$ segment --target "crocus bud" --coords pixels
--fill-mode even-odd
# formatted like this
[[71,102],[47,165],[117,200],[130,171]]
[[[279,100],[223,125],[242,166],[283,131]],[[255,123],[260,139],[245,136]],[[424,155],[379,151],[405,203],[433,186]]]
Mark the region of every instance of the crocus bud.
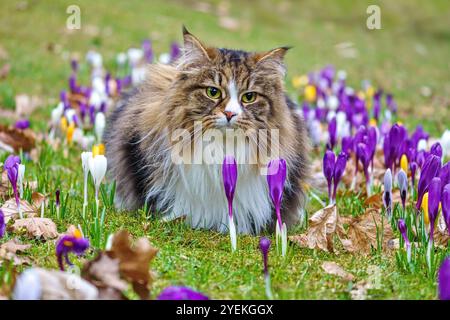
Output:
[[411,173],[412,187],[414,190],[415,182],[415,178],[416,172],[418,168],[418,164],[415,162],[411,162],[409,166],[410,168]]
[[406,245],[409,246],[410,244],[407,234],[407,227],[405,222],[404,219],[399,219],[398,222],[398,228],[400,232],[401,233]]
[[429,194],[427,191],[423,196],[422,202],[421,205],[421,209],[423,210],[424,216],[424,221],[427,226],[430,222],[429,217],[429,205],[428,207],[429,200]]
[[346,153],[348,155],[350,155],[354,148],[353,147],[353,139],[351,136],[347,136],[342,138],[342,151]]
[[98,190],[103,179],[106,173],[107,165],[107,160],[105,156],[101,155],[97,155],[97,156],[89,158],[88,165],[89,163],[89,170],[92,176],[96,190],[96,194],[98,194]]
[[264,270],[264,274],[267,275],[268,275],[268,254],[270,247],[271,243],[269,239],[265,237],[261,237],[260,240],[259,246],[263,256]]
[[283,159],[276,159],[270,161],[268,165],[267,181],[269,188],[269,193],[273,202],[277,214],[277,218],[280,229],[282,228],[282,223],[280,210],[285,181],[286,179],[286,161]]
[[103,134],[105,126],[105,116],[102,112],[98,112],[95,117],[95,131],[98,143],[99,142],[100,142],[103,136]]
[[384,185],[383,202],[384,206],[389,217],[390,217],[392,208],[392,177],[391,170],[387,169],[384,176]]
[[448,257],[446,258],[445,258],[441,265],[439,269],[438,276],[438,291],[439,299],[442,300],[450,300],[450,258]]
[[419,209],[421,205],[422,198],[430,183],[432,179],[438,175],[441,166],[441,162],[440,158],[434,155],[430,155],[426,160],[423,166],[420,176],[418,184],[418,199],[416,204],[416,208]]
[[440,140],[441,146],[442,144],[443,153],[444,157],[450,157],[450,130],[446,130],[443,134]]
[[439,178],[441,179],[441,183],[443,189],[446,184],[450,183],[450,161],[449,161],[441,168],[439,174]]
[[333,149],[336,144],[337,136],[337,126],[336,117],[333,117],[328,126],[330,148]]
[[236,161],[234,157],[230,155],[224,157],[224,161],[222,165],[222,173],[224,190],[228,201],[229,217],[233,216],[232,215],[232,204],[237,181],[237,166]]
[[56,200],[55,203],[58,208],[60,205],[60,191],[58,188],[55,193]]
[[436,142],[436,143],[432,145],[430,149],[430,153],[435,155],[440,158],[442,158],[443,152],[442,146],[441,146],[439,142]]
[[450,236],[450,183],[446,185],[445,185],[443,189],[441,201],[442,209],[442,213]]
[[2,210],[0,208],[0,238],[2,238],[3,237],[5,233],[6,227],[4,216],[4,214]]
[[340,182],[342,176],[345,171],[347,160],[347,155],[343,152],[341,152],[338,156],[334,168],[333,183],[334,181],[333,197],[332,195],[333,202],[336,198],[336,194],[339,182]]
[[405,204],[407,195],[408,185],[407,176],[405,172],[402,168],[398,173],[397,178],[399,186],[402,203],[403,210],[405,210]]
[[334,172],[335,160],[335,155],[333,151],[327,150],[325,153],[323,160],[323,172],[328,184],[328,194],[330,201],[331,199],[331,188],[332,180]]
[[400,162],[400,166],[401,168],[405,173],[408,172],[408,159],[406,155],[407,154],[403,154],[401,157]]
[[441,196],[441,182],[440,178],[436,177],[432,179],[432,180],[429,187],[429,193],[428,212],[430,223],[430,237],[432,240],[433,236],[434,226],[436,218],[437,218]]

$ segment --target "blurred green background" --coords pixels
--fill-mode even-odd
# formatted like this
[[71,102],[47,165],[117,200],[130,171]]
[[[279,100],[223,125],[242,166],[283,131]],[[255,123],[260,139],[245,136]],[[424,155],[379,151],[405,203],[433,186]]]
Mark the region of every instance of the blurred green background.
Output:
[[[11,67],[10,74],[0,81],[0,107],[12,107],[14,95],[18,93],[36,94],[46,99],[57,97],[59,90],[66,86],[66,80],[69,73],[68,61],[71,56],[83,57],[88,49],[95,48],[101,52],[107,65],[113,63],[117,52],[126,50],[129,46],[138,46],[144,38],[152,39],[157,54],[167,50],[171,41],[181,40],[181,24],[185,24],[189,30],[209,45],[237,48],[248,50],[263,50],[282,45],[290,45],[295,48],[287,55],[288,78],[314,70],[330,63],[348,72],[350,84],[357,86],[364,79],[370,79],[375,84],[395,93],[399,102],[400,116],[406,117],[405,122],[410,125],[423,121],[430,130],[441,133],[450,120],[450,59],[450,2],[446,0],[440,1],[319,1],[315,0],[293,1],[224,1],[162,0],[142,1],[138,0],[118,1],[97,0],[93,1],[30,1],[0,1],[0,66],[8,62]],[[66,8],[73,3],[81,8],[81,30],[67,30],[66,25],[67,16]],[[371,4],[378,4],[381,10],[381,30],[370,30],[366,27],[367,7]],[[50,105],[54,100],[46,100]]]

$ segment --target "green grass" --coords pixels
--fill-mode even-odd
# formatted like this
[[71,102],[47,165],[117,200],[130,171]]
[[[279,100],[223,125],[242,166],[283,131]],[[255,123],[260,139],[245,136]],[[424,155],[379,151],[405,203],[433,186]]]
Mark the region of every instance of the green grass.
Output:
[[[83,57],[91,47],[103,53],[106,65],[112,68],[116,54],[140,43],[143,38],[151,37],[157,54],[166,51],[171,41],[180,40],[182,23],[207,44],[251,50],[264,50],[283,45],[291,45],[295,48],[287,55],[288,75],[288,89],[293,92],[289,81],[293,75],[304,74],[330,63],[348,72],[349,80],[356,87],[364,78],[394,93],[398,101],[400,117],[409,128],[421,123],[435,135],[442,133],[450,117],[449,106],[450,84],[448,59],[450,55],[449,6],[447,1],[376,1],[382,10],[382,30],[369,31],[365,26],[367,2],[359,1],[288,1],[287,5],[278,1],[231,1],[229,13],[241,23],[238,32],[220,28],[218,15],[194,10],[195,1],[125,1],[118,3],[99,1],[29,1],[26,10],[17,10],[17,1],[3,1],[0,5],[0,45],[8,52],[11,71],[8,77],[0,82],[0,108],[14,109],[14,96],[19,93],[35,94],[45,99],[45,106],[31,115],[32,128],[43,131],[49,118],[49,109],[55,105],[60,90],[67,86],[69,56]],[[261,256],[257,247],[259,237],[242,236],[238,238],[238,252],[231,254],[228,236],[209,231],[192,230],[180,222],[164,222],[145,215],[142,211],[122,214],[109,207],[106,214],[105,234],[125,227],[135,236],[147,236],[160,251],[152,265],[156,278],[153,288],[154,296],[168,284],[181,284],[193,287],[216,299],[265,299]],[[379,255],[329,254],[292,246],[285,260],[273,252],[269,257],[274,296],[281,299],[349,299],[351,285],[321,271],[322,261],[334,261],[356,276],[357,281],[370,279],[369,271],[372,265],[380,268],[380,287],[369,291],[369,299],[433,299],[436,295],[435,280],[425,277],[425,270],[411,274],[398,269],[394,255]],[[38,191],[53,195],[57,188],[69,195],[65,219],[56,221],[60,232],[64,232],[68,225],[81,223],[82,197],[82,172],[78,149],[72,150],[66,159],[61,152],[44,146],[39,163],[26,161],[26,179],[39,181]],[[53,242],[34,242],[28,256],[39,266],[57,268]],[[65,29],[66,7],[75,3],[81,7],[82,29],[70,33]],[[355,59],[344,58],[337,53],[336,44],[350,41],[359,54]],[[356,197],[338,202],[341,211],[351,215],[362,208]],[[433,95],[428,99],[419,92],[423,86],[431,88]],[[213,1],[210,11],[215,13],[219,1]],[[307,211],[314,212],[315,207],[311,204]],[[300,231],[299,227],[291,233]]]

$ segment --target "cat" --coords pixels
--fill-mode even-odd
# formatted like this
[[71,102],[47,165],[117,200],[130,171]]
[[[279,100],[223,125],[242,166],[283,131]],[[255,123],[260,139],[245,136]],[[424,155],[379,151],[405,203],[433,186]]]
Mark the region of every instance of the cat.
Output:
[[[128,210],[134,210],[147,204],[148,209],[161,214],[168,220],[186,215],[186,221],[194,228],[202,228],[228,232],[228,208],[222,180],[221,163],[204,164],[175,163],[172,153],[176,145],[171,136],[179,129],[185,129],[189,137],[196,135],[195,123],[202,125],[200,132],[212,129],[236,131],[266,129],[276,129],[279,137],[279,156],[287,161],[287,177],[284,189],[281,213],[283,221],[289,226],[298,222],[305,202],[304,186],[308,178],[309,166],[309,144],[304,121],[297,111],[297,107],[287,96],[284,89],[285,68],[283,60],[288,48],[282,47],[265,52],[249,52],[205,46],[202,42],[183,27],[184,46],[182,56],[170,65],[149,64],[145,82],[124,94],[108,117],[104,138],[110,178],[116,180],[116,207]],[[259,170],[267,165],[267,161],[256,155],[256,163],[238,163],[238,179],[233,204],[233,214],[237,232],[243,234],[257,234],[264,230],[274,230],[276,217],[268,189],[267,177]],[[246,151],[240,152],[247,156],[268,148],[272,144],[250,139],[255,147],[249,147],[249,140],[245,140]],[[203,145],[198,148],[198,140],[189,141],[189,147],[197,155],[206,149]],[[223,149],[224,144],[220,141],[215,146]]]

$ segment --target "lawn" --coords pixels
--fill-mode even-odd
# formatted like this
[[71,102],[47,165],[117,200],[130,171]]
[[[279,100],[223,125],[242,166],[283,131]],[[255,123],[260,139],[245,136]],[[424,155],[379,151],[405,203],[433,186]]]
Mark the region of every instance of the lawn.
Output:
[[[198,2],[193,0],[179,1],[71,1],[1,1],[0,6],[0,66],[7,62],[11,67],[9,74],[0,81],[0,110],[15,110],[14,96],[22,93],[39,96],[42,106],[29,116],[32,130],[43,133],[47,130],[51,110],[57,104],[60,90],[67,88],[71,57],[83,60],[87,50],[94,49],[102,54],[107,69],[116,72],[115,55],[133,46],[139,46],[143,39],[150,38],[157,54],[167,51],[172,41],[181,41],[181,27],[184,23],[191,32],[208,44],[250,50],[264,50],[283,45],[293,45],[286,58],[288,70],[287,89],[291,95],[296,94],[290,79],[331,64],[346,71],[350,83],[356,87],[364,80],[393,93],[399,107],[398,118],[411,131],[419,123],[435,137],[440,137],[450,123],[450,77],[449,68],[450,44],[449,5],[447,1],[375,1],[381,8],[382,30],[368,30],[366,26],[366,7],[373,2],[357,1],[224,1]],[[125,227],[135,237],[146,236],[160,252],[150,265],[155,274],[151,296],[155,296],[167,285],[186,285],[203,292],[214,299],[265,299],[261,254],[258,248],[259,237],[239,236],[237,252],[230,253],[229,235],[209,231],[192,230],[179,221],[164,222],[140,210],[127,213],[119,212],[105,202],[112,183],[104,185],[103,205],[106,209],[104,227],[99,238],[99,246],[103,247],[109,234]],[[436,299],[436,281],[423,270],[408,273],[398,267],[394,253],[373,252],[368,255],[345,253],[337,242],[338,254],[300,248],[292,243],[285,258],[272,251],[269,258],[274,297],[278,299],[349,299],[357,283],[376,281],[365,297],[369,299]],[[26,167],[25,181],[38,181],[37,190],[53,200],[55,190],[60,188],[64,211],[59,219],[53,210],[47,210],[46,215],[54,220],[60,233],[70,225],[84,224],[81,217],[83,201],[83,174],[80,158],[81,149],[77,146],[53,148],[43,140],[38,142],[39,156],[34,161],[21,154]],[[30,240],[20,235],[21,241],[33,244],[26,256],[33,260],[33,265],[57,269],[54,241]],[[358,215],[353,209],[363,204],[359,193],[338,198],[339,213],[344,216]],[[81,30],[66,30],[66,7],[76,3],[81,9]],[[325,261],[334,261],[356,277],[350,282],[324,272],[321,265]],[[310,200],[306,211],[311,214],[321,207],[316,200]],[[96,254],[92,248],[84,258],[72,258],[79,265]],[[86,65],[81,65],[82,80],[87,81],[89,73]],[[305,225],[289,230],[290,235],[305,232]],[[15,119],[2,116],[2,124],[14,123]],[[24,196],[30,200],[31,192],[26,188]],[[0,160],[4,161],[9,154],[1,152]],[[9,232],[3,242],[15,236]],[[325,200],[327,195],[319,194]]]

